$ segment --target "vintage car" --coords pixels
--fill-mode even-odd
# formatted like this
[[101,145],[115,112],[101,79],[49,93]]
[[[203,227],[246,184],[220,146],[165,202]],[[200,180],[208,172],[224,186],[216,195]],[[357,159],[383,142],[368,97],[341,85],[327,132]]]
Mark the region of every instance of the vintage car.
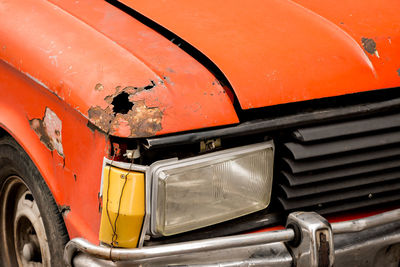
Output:
[[336,1],[303,0],[205,1],[179,0],[0,0],[0,265],[5,266],[148,266],[374,266],[399,266],[400,256],[400,0]]

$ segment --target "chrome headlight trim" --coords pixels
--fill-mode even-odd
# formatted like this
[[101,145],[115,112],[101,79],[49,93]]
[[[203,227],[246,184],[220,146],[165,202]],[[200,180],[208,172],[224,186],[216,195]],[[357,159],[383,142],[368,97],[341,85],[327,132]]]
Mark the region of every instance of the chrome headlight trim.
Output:
[[157,175],[160,171],[164,170],[168,170],[176,168],[180,168],[189,166],[205,162],[218,161],[225,161],[238,156],[250,154],[262,151],[268,149],[272,149],[272,162],[274,158],[274,145],[272,140],[261,143],[253,144],[245,146],[234,148],[224,150],[206,154],[199,156],[178,160],[177,158],[159,161],[152,164],[149,169],[147,173],[151,181],[151,203],[150,207],[151,209],[150,224],[149,233],[156,236],[160,236],[156,229],[156,216],[158,196],[158,182]]

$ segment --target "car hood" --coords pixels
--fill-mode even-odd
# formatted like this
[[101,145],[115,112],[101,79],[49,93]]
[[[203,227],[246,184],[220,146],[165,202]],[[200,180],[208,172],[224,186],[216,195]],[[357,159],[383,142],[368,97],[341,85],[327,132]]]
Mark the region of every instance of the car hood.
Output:
[[400,2],[396,0],[389,0],[383,5],[379,0],[361,1],[347,1],[339,4],[335,1],[303,0],[299,1],[277,0],[223,1],[165,0],[156,2],[139,0],[120,0],[125,4],[171,31],[195,47],[216,64],[228,79],[243,109],[247,109],[358,92],[383,88],[400,86],[400,52]]
[[[209,70],[161,35],[139,22],[128,14],[105,1],[92,0],[80,1],[48,0],[13,0],[0,2],[0,59],[18,71],[34,85],[41,85],[36,90],[40,93],[52,93],[67,105],[65,112],[77,112],[89,120],[88,126],[91,130],[96,129],[107,134],[122,137],[144,137],[193,130],[237,123],[238,119],[233,105],[231,92],[221,85]],[[25,112],[28,119],[37,117]]]

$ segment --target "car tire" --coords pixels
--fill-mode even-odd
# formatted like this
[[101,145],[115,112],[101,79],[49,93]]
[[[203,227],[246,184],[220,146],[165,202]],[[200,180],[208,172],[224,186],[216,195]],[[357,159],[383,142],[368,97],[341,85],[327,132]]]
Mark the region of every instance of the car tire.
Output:
[[50,191],[38,170],[23,149],[19,146],[15,140],[8,136],[0,138],[0,259],[4,267],[13,266],[63,266],[63,250],[65,245],[69,240],[63,218]]

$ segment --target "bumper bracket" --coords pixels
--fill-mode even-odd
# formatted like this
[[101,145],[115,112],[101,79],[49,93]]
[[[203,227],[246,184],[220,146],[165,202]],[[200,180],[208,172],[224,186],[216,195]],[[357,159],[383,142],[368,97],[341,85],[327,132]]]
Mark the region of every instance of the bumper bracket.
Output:
[[286,228],[293,228],[296,234],[294,240],[288,243],[289,250],[295,262],[295,266],[302,267],[300,266],[321,267],[328,267],[333,266],[334,258],[334,251],[332,230],[330,224],[326,219],[314,212],[293,212],[288,217]]

